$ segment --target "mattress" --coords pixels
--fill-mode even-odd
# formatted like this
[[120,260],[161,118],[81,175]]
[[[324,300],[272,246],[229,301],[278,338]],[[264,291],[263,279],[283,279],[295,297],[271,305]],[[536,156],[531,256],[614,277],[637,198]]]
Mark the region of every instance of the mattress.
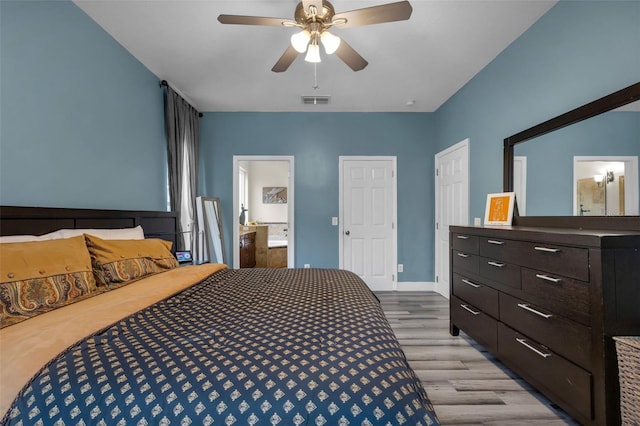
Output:
[[[204,278],[197,277],[198,266],[161,273],[163,284],[171,287],[167,294],[156,296],[149,306],[132,308],[119,319],[102,319],[102,314],[111,315],[110,303],[120,304],[159,286],[148,279],[70,306],[74,311],[57,317],[57,327],[68,328],[78,323],[85,334],[90,317],[98,320],[97,329],[80,338],[72,332],[71,342],[38,367],[29,382],[21,387],[2,420],[3,424],[284,424],[431,425],[439,422],[422,385],[409,365],[375,296],[355,274],[346,271],[327,269],[273,269],[207,270]],[[45,348],[53,330],[29,337],[30,344]],[[2,359],[2,399],[6,400],[5,371],[8,366]],[[110,294],[113,300],[95,302],[84,311],[83,304]],[[20,323],[2,330],[2,347],[10,340],[9,331]],[[175,284],[191,269],[188,285]],[[61,311],[65,308],[28,320],[24,324]]]

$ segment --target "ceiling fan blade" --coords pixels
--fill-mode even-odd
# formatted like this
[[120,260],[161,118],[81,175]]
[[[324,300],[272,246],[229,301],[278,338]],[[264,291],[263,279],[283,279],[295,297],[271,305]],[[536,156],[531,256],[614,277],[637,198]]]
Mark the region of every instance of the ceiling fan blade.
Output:
[[338,25],[336,28],[348,28],[367,25],[405,20],[410,18],[412,11],[412,7],[408,1],[402,1],[344,12],[337,14],[333,17],[333,21],[340,19],[347,19],[347,23]]
[[344,62],[354,71],[358,71],[364,69],[369,63],[358,53],[342,38],[340,45],[336,51],[335,54]]
[[314,6],[316,7],[317,14],[321,16],[323,8],[323,4],[322,0],[302,0],[304,11],[308,13],[309,11],[309,6],[313,5]]
[[289,45],[288,47],[273,67],[272,70],[274,72],[283,72],[287,70],[291,64],[292,64],[299,54],[293,47],[294,46]]
[[222,14],[218,16],[218,21],[223,24],[253,25],[270,26],[282,26],[282,23],[290,20],[285,18],[281,18],[261,17],[253,16],[231,15]]

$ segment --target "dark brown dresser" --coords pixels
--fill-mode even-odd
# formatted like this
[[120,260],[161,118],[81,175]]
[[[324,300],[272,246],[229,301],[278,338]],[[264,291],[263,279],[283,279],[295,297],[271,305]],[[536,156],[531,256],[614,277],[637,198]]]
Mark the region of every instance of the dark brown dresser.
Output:
[[640,335],[640,234],[636,231],[612,231],[514,226],[510,227],[472,227],[450,226],[450,274],[450,333],[456,335],[462,330],[497,357],[506,365],[583,424],[619,425],[619,394],[617,361],[613,335]]

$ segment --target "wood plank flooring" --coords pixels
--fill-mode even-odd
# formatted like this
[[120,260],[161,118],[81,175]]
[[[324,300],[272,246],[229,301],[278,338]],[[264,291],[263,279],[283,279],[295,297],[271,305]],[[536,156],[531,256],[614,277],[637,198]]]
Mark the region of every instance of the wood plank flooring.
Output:
[[443,425],[490,425],[495,426],[518,425],[578,425],[571,417],[548,400],[463,333],[458,337],[449,335],[449,301],[437,293],[431,292],[376,292],[388,319],[412,367],[422,382]]

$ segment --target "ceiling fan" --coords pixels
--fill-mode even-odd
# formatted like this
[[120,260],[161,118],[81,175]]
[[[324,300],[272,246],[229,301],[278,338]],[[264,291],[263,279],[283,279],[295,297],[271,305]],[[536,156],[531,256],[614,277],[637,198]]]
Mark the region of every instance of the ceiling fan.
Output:
[[255,25],[270,26],[296,27],[302,30],[291,36],[291,43],[273,67],[271,71],[280,72],[286,71],[300,53],[306,52],[305,61],[314,63],[321,62],[319,43],[323,45],[327,54],[334,53],[354,71],[360,71],[369,64],[360,54],[341,38],[332,34],[327,30],[334,26],[341,28],[348,28],[373,24],[406,20],[411,16],[412,7],[408,1],[402,1],[354,10],[336,14],[333,5],[327,0],[302,0],[295,9],[295,20],[279,18],[220,14],[217,20],[223,24]]

